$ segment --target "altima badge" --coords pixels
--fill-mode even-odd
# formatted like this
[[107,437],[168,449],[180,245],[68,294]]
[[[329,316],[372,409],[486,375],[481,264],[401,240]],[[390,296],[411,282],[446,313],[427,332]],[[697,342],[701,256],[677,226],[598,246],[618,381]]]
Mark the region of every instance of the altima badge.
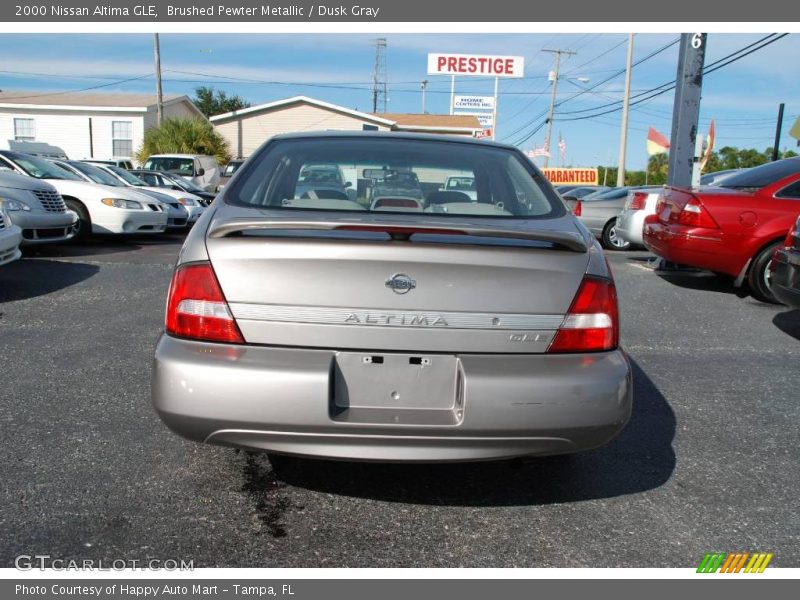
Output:
[[416,287],[416,281],[405,274],[399,273],[394,275],[385,282],[385,286],[398,294],[405,294]]

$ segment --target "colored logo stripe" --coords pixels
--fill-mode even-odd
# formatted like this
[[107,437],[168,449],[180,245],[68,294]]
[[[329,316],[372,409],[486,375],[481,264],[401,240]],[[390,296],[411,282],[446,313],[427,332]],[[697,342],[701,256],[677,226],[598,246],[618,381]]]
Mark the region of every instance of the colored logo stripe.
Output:
[[697,570],[698,573],[712,573],[717,571],[726,557],[726,553],[706,553]]
[[773,553],[758,553],[753,555],[750,561],[744,571],[746,573],[763,573],[773,556]]
[[744,573],[763,573],[773,557],[773,553],[749,553],[746,552],[742,553],[706,553],[696,571],[698,573],[739,573],[744,567]]

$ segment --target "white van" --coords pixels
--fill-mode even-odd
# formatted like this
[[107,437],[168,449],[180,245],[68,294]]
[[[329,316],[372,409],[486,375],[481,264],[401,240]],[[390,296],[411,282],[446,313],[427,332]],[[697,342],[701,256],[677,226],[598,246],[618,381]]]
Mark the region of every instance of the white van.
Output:
[[165,171],[182,177],[206,191],[215,192],[220,179],[220,167],[216,160],[213,156],[205,155],[177,154],[161,154],[150,156],[145,162],[143,168],[147,170]]

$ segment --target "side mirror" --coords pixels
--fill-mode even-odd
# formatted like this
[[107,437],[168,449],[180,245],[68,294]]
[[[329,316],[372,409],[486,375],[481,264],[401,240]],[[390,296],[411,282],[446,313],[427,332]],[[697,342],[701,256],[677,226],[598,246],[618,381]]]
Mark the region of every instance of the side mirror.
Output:
[[177,191],[181,191],[182,189],[181,187],[175,184],[174,184],[170,186],[171,189]]
[[203,176],[205,175],[205,171],[202,167],[198,169],[196,173],[197,176]]
[[348,188],[352,187],[352,182],[348,181],[345,183],[345,187]]

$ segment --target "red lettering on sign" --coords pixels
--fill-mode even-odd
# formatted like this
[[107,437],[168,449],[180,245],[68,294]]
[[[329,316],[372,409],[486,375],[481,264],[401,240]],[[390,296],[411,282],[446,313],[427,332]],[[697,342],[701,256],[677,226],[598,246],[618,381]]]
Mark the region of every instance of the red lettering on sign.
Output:
[[437,60],[437,70],[441,71],[442,69],[445,65],[447,61],[447,58],[443,56],[439,56]]

